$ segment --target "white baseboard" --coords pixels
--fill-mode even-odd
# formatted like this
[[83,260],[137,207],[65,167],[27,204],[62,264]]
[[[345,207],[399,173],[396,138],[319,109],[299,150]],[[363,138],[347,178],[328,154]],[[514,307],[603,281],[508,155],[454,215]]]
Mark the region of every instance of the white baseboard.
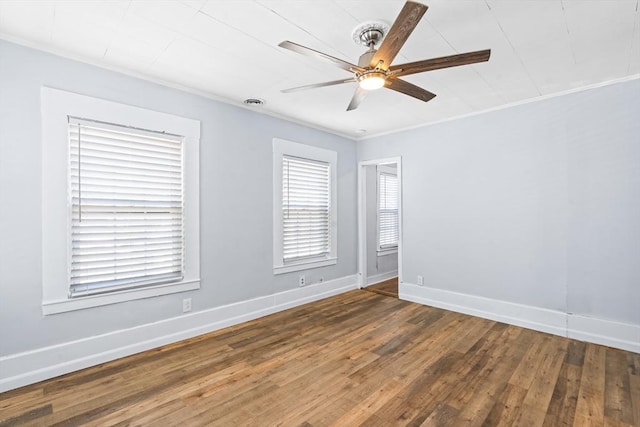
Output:
[[638,353],[640,353],[640,325],[625,323],[575,314],[570,313],[568,319],[568,337],[580,340],[622,349]]
[[540,331],[562,336],[566,336],[566,315],[561,312],[482,297],[411,284],[403,283],[399,287],[399,298],[414,302],[497,321]]
[[388,272],[379,274],[372,276],[367,276],[366,285],[364,286],[367,286],[394,278],[398,276],[398,272],[397,270],[393,270]]
[[406,283],[400,283],[399,288],[399,298],[405,300],[510,324],[561,336],[618,348],[629,351],[640,353],[640,325],[629,324],[542,308],[438,289]]
[[0,358],[0,392],[6,391],[95,365],[203,334],[317,300],[358,288],[356,274],[321,283],[235,303],[202,311],[191,313],[157,322],[30,351],[11,355]]

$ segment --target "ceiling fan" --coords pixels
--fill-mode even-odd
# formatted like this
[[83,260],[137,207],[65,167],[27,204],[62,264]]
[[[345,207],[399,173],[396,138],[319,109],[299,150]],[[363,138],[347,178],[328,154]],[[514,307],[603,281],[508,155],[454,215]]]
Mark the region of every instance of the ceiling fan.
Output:
[[[283,90],[284,93],[354,82],[359,84],[346,111],[355,110],[370,91],[384,87],[413,97],[426,102],[434,98],[435,94],[401,79],[402,76],[440,69],[488,61],[490,54],[490,49],[465,53],[395,65],[390,65],[426,11],[428,6],[412,1],[407,1],[393,24],[385,35],[386,26],[382,23],[365,23],[354,30],[354,39],[359,39],[360,43],[368,47],[368,51],[359,57],[358,65],[353,64],[304,46],[288,41],[281,42],[279,46],[304,55],[325,60],[353,74],[350,78],[302,86]],[[378,49],[374,48],[385,37]]]

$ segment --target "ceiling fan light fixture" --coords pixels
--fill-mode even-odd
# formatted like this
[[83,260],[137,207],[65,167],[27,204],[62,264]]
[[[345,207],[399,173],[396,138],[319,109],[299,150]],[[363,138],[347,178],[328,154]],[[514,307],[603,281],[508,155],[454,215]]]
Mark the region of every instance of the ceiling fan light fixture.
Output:
[[385,74],[381,72],[370,72],[362,75],[358,77],[358,81],[361,88],[369,91],[378,89],[384,86],[385,82]]

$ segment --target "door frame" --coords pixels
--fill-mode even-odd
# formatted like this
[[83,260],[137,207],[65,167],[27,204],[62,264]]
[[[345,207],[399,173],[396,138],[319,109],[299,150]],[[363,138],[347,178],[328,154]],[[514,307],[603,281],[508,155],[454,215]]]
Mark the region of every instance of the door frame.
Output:
[[358,282],[359,288],[364,288],[367,284],[367,272],[366,227],[366,189],[365,166],[393,163],[397,164],[398,184],[398,278],[398,284],[402,283],[402,254],[403,228],[402,224],[403,215],[402,190],[403,186],[402,173],[402,158],[400,156],[386,158],[367,160],[358,162],[357,180],[358,224]]

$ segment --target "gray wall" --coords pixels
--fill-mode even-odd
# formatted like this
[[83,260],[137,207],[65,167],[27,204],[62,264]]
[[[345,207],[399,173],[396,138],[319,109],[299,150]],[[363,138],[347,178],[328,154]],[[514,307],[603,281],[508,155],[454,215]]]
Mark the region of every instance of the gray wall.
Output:
[[640,325],[640,79],[629,81],[560,96],[360,142],[358,146],[358,160],[403,156],[403,281],[416,284],[418,275],[424,275],[425,286],[494,299]]
[[377,254],[377,165],[367,165],[365,168],[365,181],[366,225],[366,240],[367,262],[367,278],[370,283],[374,276],[398,270],[398,253],[379,256]]
[[[158,321],[181,315],[182,298],[192,296],[193,312],[296,288],[298,273],[273,276],[272,268],[272,137],[278,137],[338,151],[338,265],[305,272],[309,284],[321,276],[328,280],[356,274],[356,145],[353,141],[113,72],[0,41],[0,198],[3,206],[0,210],[0,356],[6,355]],[[201,120],[200,190],[201,194],[201,290],[43,317],[41,310],[41,186],[40,89],[41,85]]]

